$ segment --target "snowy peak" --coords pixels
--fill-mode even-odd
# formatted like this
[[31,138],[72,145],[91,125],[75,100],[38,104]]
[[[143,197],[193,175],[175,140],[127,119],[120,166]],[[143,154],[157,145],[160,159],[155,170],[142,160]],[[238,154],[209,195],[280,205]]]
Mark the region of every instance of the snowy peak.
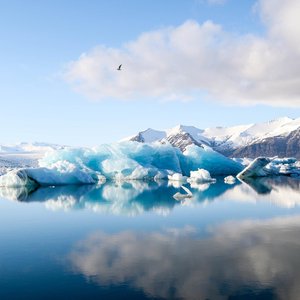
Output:
[[140,132],[137,134],[126,138],[121,140],[122,141],[135,141],[143,143],[150,143],[161,140],[162,139],[166,137],[166,132],[164,131],[160,131],[149,128],[145,130]]
[[209,139],[202,135],[203,130],[197,128],[193,126],[178,125],[170,129],[162,131],[156,130],[149,128],[146,130],[142,131],[135,135],[124,139],[121,141],[134,141],[144,143],[149,143],[158,142],[165,143],[167,142],[174,146],[180,148],[183,152],[188,145],[194,144],[198,146],[202,147],[203,144],[207,145],[211,144],[210,143]]
[[282,135],[287,135],[292,131],[297,129],[300,125],[300,119],[295,120],[287,117],[277,119],[262,123],[251,124],[229,127],[223,127],[209,128],[205,129],[203,135],[212,141],[214,146],[218,148],[218,150],[222,152],[229,148],[237,148],[257,142],[266,138]]
[[[193,126],[178,125],[170,129],[161,131],[150,129],[145,130],[130,138],[124,140],[132,140],[140,142],[156,142],[154,141],[168,142],[184,151],[188,145],[193,144],[200,146],[207,145],[211,147],[215,150],[229,156],[233,156],[236,151],[248,146],[246,155],[254,156],[254,152],[251,152],[251,145],[257,145],[261,143],[266,143],[279,137],[287,138],[288,136],[293,137],[293,145],[295,145],[296,131],[300,130],[300,118],[294,119],[286,117],[276,119],[261,123],[241,125],[229,127],[217,127],[207,128],[203,130]],[[272,151],[276,153],[277,146],[282,148],[281,143],[272,141],[276,150]],[[270,151],[266,145],[263,152]],[[256,150],[255,153],[259,155],[260,150]],[[239,155],[242,155],[243,151],[238,151]],[[293,153],[297,150],[295,149],[288,153]]]
[[192,144],[196,145],[200,147],[203,147],[203,145],[210,145],[210,141],[204,136],[203,135],[203,130],[197,128],[193,126],[178,125],[173,128],[166,130],[166,135],[167,135],[165,139],[166,140],[172,145],[175,147],[178,147],[181,151],[185,151],[186,147]]
[[203,130],[193,126],[179,125],[178,125],[173,128],[169,130],[166,130],[167,136],[172,136],[180,134],[188,134],[195,140],[200,143],[204,142],[205,143],[209,143],[209,141],[203,134],[204,131]]
[[166,134],[164,131],[160,131],[149,128],[148,129],[142,132],[141,133],[142,136],[144,140],[151,143],[152,142],[154,142],[163,138],[167,135]]

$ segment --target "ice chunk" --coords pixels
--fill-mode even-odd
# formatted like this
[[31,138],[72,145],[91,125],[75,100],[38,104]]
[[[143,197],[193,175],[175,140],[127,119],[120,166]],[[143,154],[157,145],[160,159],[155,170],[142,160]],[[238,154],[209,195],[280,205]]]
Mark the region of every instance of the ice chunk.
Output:
[[212,178],[210,174],[207,170],[203,169],[199,169],[196,171],[191,171],[190,174],[190,178],[189,178],[186,180],[190,183],[201,183],[214,182],[217,180],[213,178]]
[[289,175],[298,176],[300,173],[300,166],[298,161],[294,158],[275,158],[264,168],[267,173],[267,174],[276,175]]
[[25,187],[36,186],[38,185],[36,181],[28,175],[27,171],[25,170],[13,170],[4,175],[0,176],[0,187]]
[[296,176],[300,175],[300,163],[294,158],[272,158],[258,157],[248,166],[241,172],[238,174],[238,178],[243,179],[243,178],[258,177],[270,176],[283,175]]
[[177,173],[175,173],[171,175],[168,175],[168,180],[171,181],[186,182],[187,178],[188,177],[181,175],[183,174]]
[[243,179],[241,178],[256,177],[260,177],[267,176],[267,174],[268,174],[264,168],[265,166],[269,164],[271,160],[270,158],[262,157],[258,157],[251,163],[241,172],[237,175],[237,178]]
[[61,185],[72,184],[93,184],[106,179],[100,174],[96,172],[85,169],[86,170],[81,170],[72,164],[64,161],[62,162],[58,162],[51,168],[45,168],[43,167],[34,169],[34,168],[21,169],[16,171],[16,169],[0,177],[0,186],[16,187],[27,186],[41,185],[42,186]]

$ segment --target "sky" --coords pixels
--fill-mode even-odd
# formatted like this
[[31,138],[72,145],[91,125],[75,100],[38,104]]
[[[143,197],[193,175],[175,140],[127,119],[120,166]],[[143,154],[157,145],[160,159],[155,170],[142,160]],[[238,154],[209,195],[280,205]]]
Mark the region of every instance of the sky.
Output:
[[[49,1],[27,0],[0,0],[0,127],[0,144],[39,141],[77,146],[84,145],[91,146],[115,141],[149,127],[157,129],[169,128],[178,124],[193,125],[202,128],[214,126],[228,126],[266,121],[283,116],[300,117],[300,5],[299,0],[142,0],[81,1],[53,0]],[[119,64],[123,64],[121,72],[116,70]]]

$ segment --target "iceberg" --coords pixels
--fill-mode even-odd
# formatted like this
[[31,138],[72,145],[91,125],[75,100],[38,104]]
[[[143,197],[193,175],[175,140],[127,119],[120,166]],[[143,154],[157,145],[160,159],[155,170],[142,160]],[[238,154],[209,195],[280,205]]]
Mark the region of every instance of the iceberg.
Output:
[[200,169],[205,169],[210,175],[235,175],[243,169],[242,165],[216,152],[209,147],[200,147],[193,145],[188,146],[183,154],[179,149],[169,144],[163,144],[156,143],[150,144],[146,144],[135,142],[121,142],[121,143],[102,145],[95,148],[67,148],[49,152],[40,160],[38,168],[24,168],[17,170],[11,171],[0,177],[0,186],[26,186],[36,184],[43,186],[77,184],[94,184],[100,181],[111,180],[119,181],[130,180],[157,180],[166,179],[182,181],[191,173],[192,177],[200,179],[200,173],[202,177],[210,180],[204,170],[200,172],[195,170]]
[[181,182],[185,182],[187,181],[187,177],[182,175],[183,174],[177,173],[172,174],[174,175],[168,175],[168,180],[171,181]]
[[191,171],[190,174],[190,178],[189,178],[186,180],[190,183],[203,183],[216,182],[216,179],[212,178],[210,174],[207,170],[203,169],[199,169],[196,171]]
[[2,176],[0,176],[0,186],[12,187],[33,186],[45,186],[60,185],[75,184],[73,185],[82,184],[92,184],[106,180],[101,174],[97,172],[93,172],[89,170],[83,170],[78,168],[72,164],[65,162],[59,162],[50,168],[41,167],[39,168],[30,168],[15,170],[13,170]]
[[260,177],[273,176],[283,175],[292,176],[300,176],[300,162],[293,158],[275,158],[259,157],[254,160],[241,172],[236,176],[240,179]]
[[271,162],[271,159],[270,158],[262,157],[258,157],[253,161],[241,172],[237,175],[237,178],[241,179],[245,178],[256,177],[263,177],[268,175],[266,174],[268,174],[264,168],[266,166]]
[[32,178],[28,176],[27,170],[13,170],[4,175],[0,176],[0,187],[9,187],[16,188],[25,187],[29,187],[38,186],[38,183]]
[[182,163],[183,173],[188,174],[192,171],[200,169],[204,169],[208,171],[211,175],[215,176],[224,175],[236,175],[244,169],[243,165],[215,151],[211,148],[204,145],[200,147],[194,145],[186,146],[186,149],[183,154],[183,158]]
[[269,174],[276,175],[280,175],[299,176],[300,174],[300,162],[295,159],[297,158],[275,158],[265,167],[265,171]]

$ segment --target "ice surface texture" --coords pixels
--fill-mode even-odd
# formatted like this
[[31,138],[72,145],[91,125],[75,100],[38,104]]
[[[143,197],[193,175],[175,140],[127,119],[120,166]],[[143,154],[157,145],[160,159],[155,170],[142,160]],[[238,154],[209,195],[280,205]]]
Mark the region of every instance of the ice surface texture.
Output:
[[[124,142],[115,144],[103,145],[96,148],[88,148],[64,149],[47,153],[43,159],[39,161],[39,168],[23,168],[21,178],[18,172],[10,173],[0,177],[0,186],[24,186],[35,182],[42,186],[72,184],[92,184],[106,179],[117,180],[131,180],[166,179],[176,173],[189,176],[191,171],[195,171],[199,169],[206,169],[212,176],[219,175],[235,175],[243,169],[242,165],[214,151],[208,147],[203,148],[193,145],[188,146],[184,153],[168,144],[163,145],[159,144],[146,144],[135,142]],[[22,180],[23,176],[26,180]]]

